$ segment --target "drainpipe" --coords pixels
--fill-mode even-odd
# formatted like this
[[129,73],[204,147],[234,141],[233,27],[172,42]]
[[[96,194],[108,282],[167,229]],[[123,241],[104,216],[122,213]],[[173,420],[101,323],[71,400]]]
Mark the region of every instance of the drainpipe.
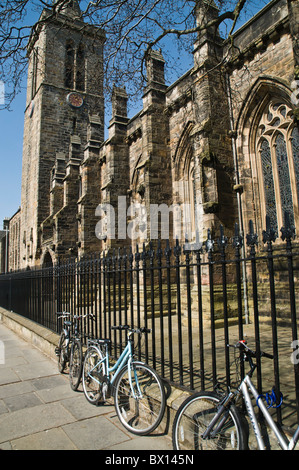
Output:
[[8,260],[8,255],[9,241],[8,236],[9,238],[9,230],[7,224],[5,227],[5,273],[7,273],[9,269]]
[[[231,138],[233,154],[235,177],[235,182],[236,186],[240,186],[240,181],[239,174],[237,154],[236,141],[236,137],[235,133],[233,116],[232,105],[231,93],[230,82],[228,73],[226,73],[226,87],[229,109],[230,128],[231,132]],[[244,307],[245,317],[245,323],[249,324],[248,300],[247,293],[247,279],[245,259],[245,247],[243,242],[241,250],[243,260],[242,263],[243,284]],[[240,233],[244,238],[243,215],[242,212],[241,195],[239,190],[236,191],[237,197],[238,217],[239,221]]]

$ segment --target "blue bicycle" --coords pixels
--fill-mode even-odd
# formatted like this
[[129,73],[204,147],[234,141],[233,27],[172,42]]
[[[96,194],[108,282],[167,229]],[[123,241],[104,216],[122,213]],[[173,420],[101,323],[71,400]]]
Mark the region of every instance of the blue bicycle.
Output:
[[127,330],[127,343],[125,348],[114,365],[110,367],[109,358],[109,351],[110,339],[89,340],[84,362],[82,378],[84,394],[89,402],[93,404],[98,404],[105,401],[107,397],[113,396],[117,414],[124,427],[134,434],[145,435],[155,430],[160,423],[164,414],[166,403],[164,386],[157,372],[148,365],[142,362],[133,360],[133,334],[146,334],[151,331],[145,328],[134,329],[126,325],[110,327],[114,330]]

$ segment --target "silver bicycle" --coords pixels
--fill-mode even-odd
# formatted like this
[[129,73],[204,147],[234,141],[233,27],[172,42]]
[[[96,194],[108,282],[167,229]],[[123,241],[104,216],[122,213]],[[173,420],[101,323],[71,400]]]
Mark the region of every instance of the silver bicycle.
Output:
[[[240,348],[241,358],[249,362],[250,370],[235,391],[229,391],[224,397],[212,392],[199,392],[187,398],[181,405],[176,414],[173,425],[173,445],[175,450],[241,450],[248,449],[248,430],[243,417],[236,407],[236,402],[239,396],[243,396],[249,418],[260,450],[266,450],[265,445],[250,396],[250,391],[270,427],[273,431],[282,450],[293,450],[299,438],[299,425],[290,441],[285,437],[279,429],[270,414],[263,400],[263,395],[259,394],[251,380],[256,366],[252,359],[257,357],[257,353],[251,350],[244,341],[240,341],[235,345],[228,345],[228,347]],[[260,357],[273,358],[273,356],[264,352],[260,352]],[[277,398],[277,407],[280,403],[281,397]]]

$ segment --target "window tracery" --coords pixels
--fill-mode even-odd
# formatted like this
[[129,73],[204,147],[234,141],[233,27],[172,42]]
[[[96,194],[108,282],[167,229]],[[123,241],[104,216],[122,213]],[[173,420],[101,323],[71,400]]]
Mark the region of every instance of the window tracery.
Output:
[[284,213],[288,211],[292,225],[296,224],[294,207],[298,207],[299,181],[299,157],[298,153],[299,145],[299,137],[298,128],[294,127],[293,116],[292,109],[285,103],[273,100],[265,108],[258,127],[256,142],[257,155],[259,155],[258,167],[261,171],[263,183],[260,188],[262,199],[262,206],[264,209],[264,216],[267,214],[270,218],[272,227],[278,232],[278,228],[284,224]]

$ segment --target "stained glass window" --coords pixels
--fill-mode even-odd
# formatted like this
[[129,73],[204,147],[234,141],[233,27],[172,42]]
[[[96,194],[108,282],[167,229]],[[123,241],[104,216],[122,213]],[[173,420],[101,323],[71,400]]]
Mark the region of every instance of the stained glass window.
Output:
[[292,149],[294,164],[296,180],[297,194],[299,199],[299,132],[297,127],[293,129],[291,137],[291,141]]
[[286,210],[289,214],[291,223],[294,224],[294,220],[293,203],[291,186],[288,159],[286,144],[284,137],[280,132],[276,138],[276,148],[275,146],[276,153],[278,174],[279,178],[279,184],[282,210],[283,214]]
[[266,139],[263,139],[260,149],[262,165],[264,184],[265,195],[266,203],[266,212],[270,219],[272,227],[277,231],[277,216],[275,195],[274,188],[274,182],[272,169],[271,154],[269,143]]
[[[284,224],[284,212],[288,212],[291,221],[295,226],[294,206],[294,202],[298,203],[299,193],[299,135],[298,128],[292,129],[293,125],[293,113],[291,108],[286,104],[279,101],[274,101],[269,103],[265,109],[258,126],[257,141],[257,150],[260,156],[260,168],[262,172],[263,186],[263,190],[260,194],[264,196],[264,202],[262,205],[266,213],[270,218],[271,224],[278,234],[278,229]],[[295,176],[290,173],[294,168]]]

